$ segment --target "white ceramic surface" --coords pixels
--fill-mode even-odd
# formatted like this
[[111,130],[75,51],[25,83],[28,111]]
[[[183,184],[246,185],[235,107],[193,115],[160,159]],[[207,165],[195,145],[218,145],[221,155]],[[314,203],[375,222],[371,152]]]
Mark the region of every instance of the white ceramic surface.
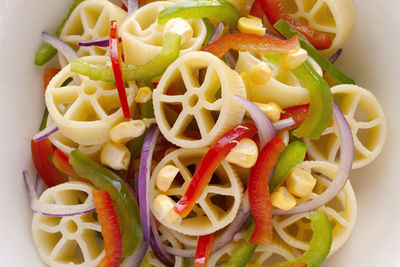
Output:
[[[379,266],[400,266],[400,210],[397,205],[400,204],[400,140],[400,114],[399,109],[400,87],[400,34],[400,0],[356,0],[358,17],[356,30],[351,40],[344,48],[344,52],[338,63],[342,69],[357,81],[359,85],[371,90],[382,104],[387,117],[388,127],[387,143],[383,152],[375,162],[365,168],[352,172],[351,179],[358,202],[358,217],[355,229],[351,237],[343,248],[323,265],[328,267]],[[42,84],[43,69],[34,65],[34,53],[41,43],[41,31],[53,31],[60,18],[72,1],[62,0],[0,0],[0,110],[1,118],[0,149],[1,178],[0,191],[0,266],[43,266],[32,244],[30,229],[31,215],[22,178],[22,170],[27,168],[32,170],[29,145],[30,139],[36,132],[42,115],[44,104]]]

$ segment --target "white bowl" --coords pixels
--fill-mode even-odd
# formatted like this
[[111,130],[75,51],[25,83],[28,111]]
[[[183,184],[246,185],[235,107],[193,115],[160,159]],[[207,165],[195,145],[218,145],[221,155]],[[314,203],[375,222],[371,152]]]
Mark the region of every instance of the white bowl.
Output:
[[[353,37],[344,48],[344,52],[338,63],[342,70],[356,80],[358,84],[372,91],[381,103],[387,116],[388,130],[387,142],[383,152],[376,161],[364,168],[352,172],[351,179],[356,194],[358,205],[358,218],[353,234],[340,251],[327,261],[324,266],[339,266],[343,267],[364,266],[400,266],[400,213],[397,206],[400,202],[400,144],[400,102],[400,75],[399,71],[400,55],[400,19],[398,15],[400,8],[400,0],[356,0],[358,17],[356,30]],[[41,31],[53,32],[65,13],[72,1],[28,0],[0,0],[0,77],[1,85],[0,96],[1,132],[0,145],[2,149],[0,156],[2,174],[0,190],[0,253],[1,257],[0,266],[43,266],[32,243],[30,230],[31,214],[22,177],[22,169],[30,169],[33,173],[33,166],[30,155],[30,139],[36,133],[44,108],[42,73],[44,69],[34,65],[34,53],[41,43]]]

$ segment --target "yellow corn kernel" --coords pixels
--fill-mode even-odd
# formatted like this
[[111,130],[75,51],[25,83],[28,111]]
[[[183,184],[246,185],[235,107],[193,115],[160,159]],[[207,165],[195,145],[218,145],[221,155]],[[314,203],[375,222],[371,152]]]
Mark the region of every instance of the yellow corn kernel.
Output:
[[115,170],[127,170],[130,162],[130,152],[128,148],[124,145],[122,144],[118,144],[110,142],[107,142],[103,147],[100,156],[100,161],[101,163],[114,169]]
[[140,103],[145,103],[151,99],[152,93],[151,89],[148,87],[141,87],[138,91],[136,96],[135,98],[135,102]]
[[280,63],[281,67],[286,70],[291,70],[299,66],[306,61],[308,56],[307,51],[301,48],[298,49],[293,51],[292,51],[285,55],[281,57]]
[[288,191],[286,187],[282,186],[281,186],[271,194],[271,204],[275,207],[284,210],[288,210],[296,206],[296,200],[294,196]]
[[115,143],[125,143],[137,137],[142,136],[146,128],[145,123],[141,120],[131,120],[129,121],[125,121],[118,124],[112,128],[110,129],[109,134],[111,140]]
[[182,45],[190,41],[193,36],[193,30],[191,26],[187,21],[182,18],[173,18],[168,21],[165,26],[163,32],[164,35],[170,32],[175,33],[181,36],[181,45]]
[[316,180],[312,175],[311,173],[307,171],[297,167],[294,167],[290,172],[286,180],[286,185],[289,191],[289,192],[298,197],[303,198],[309,195],[313,190],[316,184]]
[[253,167],[256,162],[258,155],[258,148],[256,144],[253,140],[248,138],[244,138],[236,145],[226,157],[226,160],[231,163],[235,164],[243,168],[249,168]]
[[[280,106],[274,102],[267,103],[267,104],[255,102],[252,102],[256,105],[264,112],[271,121],[271,122],[275,122],[279,121],[282,110]],[[246,110],[246,113],[245,113],[247,117],[251,117],[250,116]]]
[[272,72],[270,67],[266,63],[262,62],[261,62],[258,64],[253,66],[249,69],[248,74],[249,80],[256,84],[264,84],[268,82],[272,76]]
[[238,28],[240,32],[245,33],[251,33],[260,35],[264,35],[266,31],[266,29],[267,28],[263,27],[263,23],[261,19],[257,17],[251,16],[250,15],[246,17],[241,17],[238,22]]
[[158,213],[161,218],[165,219],[168,224],[172,224],[176,222],[181,220],[181,217],[175,212],[173,208],[175,204],[176,204],[174,200],[164,194],[159,194],[153,201],[153,207],[155,212]]
[[168,190],[179,171],[179,169],[173,165],[170,164],[165,166],[158,172],[156,179],[156,184],[157,188],[164,192],[166,192]]

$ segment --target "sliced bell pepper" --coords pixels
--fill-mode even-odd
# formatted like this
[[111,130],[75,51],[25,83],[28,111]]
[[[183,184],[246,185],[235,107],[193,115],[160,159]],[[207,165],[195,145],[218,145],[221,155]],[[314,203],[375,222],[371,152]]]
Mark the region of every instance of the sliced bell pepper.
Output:
[[252,6],[250,11],[250,15],[263,19],[264,15],[265,15],[261,7],[260,0],[255,0]]
[[69,163],[69,157],[63,152],[59,149],[56,149],[53,154],[52,159],[52,161],[54,165],[58,170],[75,179],[80,179],[80,178],[77,174],[73,168]]
[[280,120],[291,118],[294,120],[295,124],[283,130],[290,130],[298,127],[303,123],[307,116],[309,107],[309,104],[305,104],[303,105],[294,106],[283,109],[280,116]]
[[304,161],[305,156],[307,151],[307,146],[301,142],[296,141],[291,143],[290,143],[280,155],[274,170],[271,181],[270,180],[269,186],[270,192],[273,192],[275,188],[277,188],[282,182],[291,169],[298,164]]
[[289,266],[291,267],[307,267],[307,264],[305,263],[294,263]]
[[[328,217],[325,211],[315,211],[309,213],[311,222],[310,223],[313,234],[312,238],[310,242],[309,249],[300,257],[295,260],[276,264],[267,266],[265,267],[291,267],[292,264],[297,263],[305,263],[307,267],[320,267],[327,257],[329,253],[332,243],[332,230],[330,222]],[[251,264],[247,267],[262,267],[261,265],[255,264]]]
[[220,163],[238,143],[238,142],[244,138],[251,138],[256,133],[257,129],[253,123],[245,123],[237,126],[218,139],[209,149],[197,168],[189,185],[186,191],[180,200],[175,204],[174,209],[181,217],[186,217],[195,205],[196,202],[203,192],[210,180],[214,172]]
[[55,186],[59,184],[67,182],[67,177],[58,170],[49,159],[53,154],[55,150],[51,142],[47,138],[37,142],[31,140],[31,152],[33,161],[37,171],[40,176],[46,185],[49,187]]
[[118,220],[112,201],[108,192],[104,190],[93,190],[93,200],[95,205],[98,218],[99,222],[101,226],[101,230],[104,242],[105,256],[102,260],[99,265],[101,267],[117,267],[121,258],[122,244],[121,233]]
[[312,44],[316,48],[320,50],[323,49],[327,49],[331,46],[332,42],[328,34],[319,32],[293,19],[287,12],[283,6],[280,0],[259,0],[260,5],[264,13],[268,19],[272,26],[281,19],[287,21],[292,27],[296,29],[304,35]]
[[246,52],[247,51],[256,53],[261,55],[266,54],[287,53],[292,50],[298,49],[300,46],[298,39],[295,36],[289,40],[283,40],[270,36],[264,36],[255,34],[247,33],[232,33],[224,36],[205,47],[203,51],[209,52],[220,58],[224,56],[230,49],[234,49],[239,51]]
[[294,36],[298,35],[301,47],[307,51],[308,53],[321,67],[324,70],[337,80],[340,84],[355,84],[354,80],[343,73],[318,51],[314,47],[302,34],[290,25],[286,20],[280,20],[273,25],[276,30],[277,30],[288,39]]
[[199,236],[195,255],[194,262],[196,267],[205,267],[207,264],[208,257],[211,251],[214,240],[215,233],[212,233],[207,235]]
[[203,21],[206,27],[207,31],[206,36],[203,42],[202,46],[205,47],[208,45],[209,40],[212,35],[213,31],[214,33],[214,28],[210,21],[208,20],[210,19],[204,18],[203,17]]
[[142,232],[140,224],[140,218],[138,205],[136,200],[132,193],[123,180],[119,176],[109,169],[103,167],[87,158],[77,149],[76,149],[70,153],[69,162],[79,176],[90,181],[99,189],[108,191],[116,206],[117,213],[120,224],[122,236],[122,257],[125,257],[133,253],[142,238]]
[[225,0],[193,0],[191,1],[183,2],[172,6],[160,12],[158,16],[158,23],[161,25],[165,25],[170,19],[178,17],[185,19],[208,18],[214,19],[220,21],[227,23],[231,28],[235,28],[240,17],[239,13],[233,5],[229,2]]
[[[178,58],[180,51],[181,36],[174,33],[169,33],[165,35],[164,40],[163,48],[160,53],[155,56],[152,60],[143,65],[138,66],[130,65],[122,66],[122,73],[125,81],[142,80],[150,80],[163,74],[167,67]],[[71,61],[71,71],[92,78],[92,79],[107,82],[115,82],[113,71],[108,65],[92,64],[81,59],[76,58]]]
[[[36,53],[35,58],[35,64],[41,66],[48,62],[49,61],[57,54],[57,49],[52,46],[51,45],[46,43],[40,47]],[[61,32],[63,29],[66,22],[75,8],[82,2],[85,0],[74,0],[74,2],[70,9],[68,13],[62,22],[58,27],[55,33],[55,36],[58,37],[60,36]]]
[[250,209],[255,221],[256,225],[255,229],[250,239],[250,244],[265,245],[269,244],[272,239],[273,230],[272,221],[272,209],[269,191],[269,174],[275,166],[279,156],[285,147],[281,137],[277,136],[267,143],[260,152],[256,162],[250,172],[248,183],[248,190]]
[[125,119],[130,119],[131,117],[129,105],[127,100],[125,84],[123,79],[121,67],[122,63],[120,53],[119,40],[118,29],[116,20],[112,20],[110,23],[110,33],[109,38],[110,56],[115,82],[117,89],[122,109]]

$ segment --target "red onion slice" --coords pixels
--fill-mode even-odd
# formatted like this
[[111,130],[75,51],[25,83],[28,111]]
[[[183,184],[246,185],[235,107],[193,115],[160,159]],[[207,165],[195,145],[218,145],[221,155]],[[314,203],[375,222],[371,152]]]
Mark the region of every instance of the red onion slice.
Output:
[[[106,37],[95,39],[80,41],[76,44],[79,46],[87,47],[91,46],[104,47],[109,47],[109,36],[106,36]],[[121,42],[121,37],[119,37],[119,42]]]
[[39,200],[37,194],[35,190],[35,186],[27,170],[23,171],[23,176],[24,180],[30,199],[31,208],[33,212],[42,214],[47,216],[58,217],[63,217],[79,215],[91,212],[95,210],[94,202],[86,202],[82,204],[76,205],[70,205],[50,204]]
[[149,243],[143,240],[142,240],[138,246],[135,250],[133,254],[129,256],[124,260],[120,266],[121,267],[139,267],[145,256],[149,245]]
[[352,133],[348,124],[345,118],[337,105],[333,102],[333,117],[338,129],[339,135],[341,141],[340,152],[340,160],[338,165],[338,169],[336,175],[331,184],[323,193],[316,198],[310,201],[295,207],[289,210],[285,211],[277,209],[272,210],[274,215],[290,215],[307,212],[314,210],[326,204],[334,198],[342,190],[346,183],[348,179],[352,167],[354,156],[354,143]]
[[209,44],[219,39],[222,35],[224,28],[224,24],[222,22],[218,23],[218,24],[213,32],[210,37],[208,43]]
[[229,51],[224,55],[224,59],[225,59],[227,64],[231,69],[235,70],[236,65],[237,63],[236,61],[230,52]]
[[274,127],[267,116],[266,115],[259,107],[252,102],[244,98],[237,95],[233,95],[234,99],[238,101],[248,112],[250,116],[255,123],[257,127],[260,140],[260,151],[264,146],[264,145],[270,141],[275,135],[275,131]]
[[165,249],[164,245],[161,240],[158,233],[157,227],[156,225],[153,217],[151,217],[150,220],[151,229],[150,236],[150,246],[154,254],[158,259],[159,260],[168,267],[170,267],[174,266],[174,262],[172,258],[170,256]]
[[137,10],[139,6],[138,4],[138,0],[127,0],[128,16],[130,15]]
[[45,139],[51,135],[52,134],[58,131],[58,128],[56,124],[54,123],[52,123],[52,124],[48,126],[44,129],[38,133],[33,137],[34,142],[38,142]]
[[139,173],[137,190],[139,201],[140,212],[143,235],[143,239],[147,242],[151,241],[150,240],[150,214],[148,202],[148,195],[151,163],[153,152],[160,132],[157,126],[153,125],[150,129],[148,133],[145,138],[141,153]]
[[343,49],[342,48],[338,49],[329,59],[329,62],[332,64],[334,64],[340,56],[342,53]]
[[273,128],[274,126],[275,131],[279,131],[290,127],[295,124],[295,122],[292,117],[285,119],[277,121],[278,122],[273,123]]
[[51,34],[44,32],[42,34],[43,41],[50,44],[51,45],[63,54],[68,61],[70,61],[75,58],[77,58],[79,57],[77,53],[66,43],[61,40],[55,36]]

